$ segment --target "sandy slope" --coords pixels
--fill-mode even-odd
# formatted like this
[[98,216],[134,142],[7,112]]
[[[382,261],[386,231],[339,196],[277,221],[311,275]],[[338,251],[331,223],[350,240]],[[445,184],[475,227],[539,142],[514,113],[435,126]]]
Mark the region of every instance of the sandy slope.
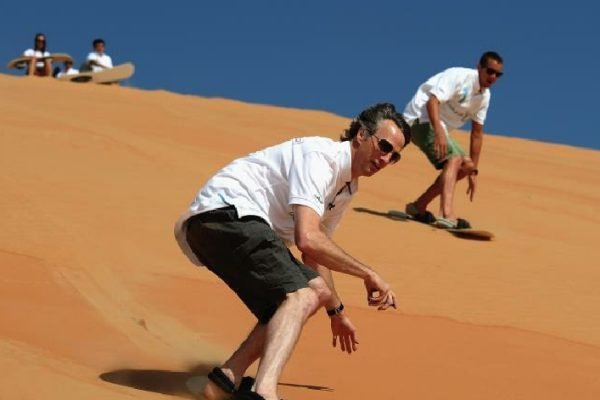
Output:
[[[80,85],[43,80],[0,76],[0,216],[0,399],[132,399],[189,398],[184,381],[222,359],[251,327],[252,319],[230,292],[205,271],[193,268],[179,252],[172,237],[172,224],[205,179],[232,158],[294,136],[318,134],[336,138],[350,121],[322,112],[295,110],[123,88]],[[399,311],[379,313],[365,307],[361,282],[342,276],[337,278],[340,291],[359,332],[361,350],[351,357],[330,349],[329,321],[320,313],[308,325],[284,377],[280,393],[290,399],[600,399],[600,291],[599,243],[600,152],[495,136],[486,138],[478,193],[475,203],[467,202],[464,182],[459,188],[458,209],[477,226],[496,232],[496,242],[469,242],[415,223],[398,221],[350,210],[335,239],[354,255],[377,268],[393,285],[400,298]],[[401,163],[362,183],[354,206],[379,212],[401,207],[419,193],[435,175],[416,148],[408,148]],[[459,140],[465,144],[469,137],[460,133]]]

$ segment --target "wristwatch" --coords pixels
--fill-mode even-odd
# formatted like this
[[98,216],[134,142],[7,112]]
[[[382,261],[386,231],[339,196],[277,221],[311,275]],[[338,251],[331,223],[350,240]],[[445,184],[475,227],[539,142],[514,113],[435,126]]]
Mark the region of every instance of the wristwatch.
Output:
[[333,316],[341,314],[344,309],[344,306],[341,302],[340,305],[332,309],[330,309],[326,310],[328,316],[332,317]]

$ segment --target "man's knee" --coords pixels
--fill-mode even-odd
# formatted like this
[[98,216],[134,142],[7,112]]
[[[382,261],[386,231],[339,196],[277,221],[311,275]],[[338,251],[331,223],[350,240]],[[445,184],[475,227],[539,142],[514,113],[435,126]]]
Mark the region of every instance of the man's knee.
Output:
[[465,158],[463,161],[463,168],[467,169],[471,171],[475,169],[475,165],[473,161],[469,158]]
[[318,305],[321,306],[330,299],[332,293],[330,289],[322,277],[318,277],[313,279],[309,282],[309,287],[313,290],[317,297],[318,301]]
[[292,293],[288,293],[286,297],[286,301],[293,304],[309,313],[311,313],[319,307],[320,301],[317,292],[310,287],[300,289]]
[[462,157],[458,156],[452,156],[444,161],[442,168],[441,166],[441,171],[440,175],[444,175],[452,172],[460,170],[462,165],[463,161]]
[[325,281],[320,277],[312,279],[309,283],[309,287],[300,289],[292,293],[288,293],[286,297],[286,301],[293,303],[302,308],[308,315],[312,315],[318,309],[331,297],[331,292]]
[[454,168],[460,167],[463,163],[463,157],[459,156],[452,156],[446,160],[445,168],[455,167]]
[[473,161],[468,157],[464,157],[462,161],[461,167],[461,171],[466,177],[466,175],[470,175],[475,169],[475,165]]

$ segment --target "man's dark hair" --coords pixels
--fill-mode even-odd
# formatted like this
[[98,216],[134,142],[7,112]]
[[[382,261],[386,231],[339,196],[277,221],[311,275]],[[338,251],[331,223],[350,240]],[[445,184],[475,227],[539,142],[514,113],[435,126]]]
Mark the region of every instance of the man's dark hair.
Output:
[[481,57],[479,63],[479,65],[483,67],[487,67],[487,63],[489,59],[493,59],[494,60],[500,64],[503,64],[503,60],[501,56],[496,52],[492,51],[486,51]]
[[365,129],[369,135],[373,135],[376,131],[380,121],[388,119],[394,121],[403,133],[405,141],[404,147],[410,143],[411,139],[411,129],[401,114],[397,112],[394,105],[390,103],[378,103],[362,111],[357,118],[352,121],[348,129],[345,130],[343,135],[339,136],[341,141],[348,141],[353,139],[358,133],[361,127]]
[[95,48],[97,44],[101,44],[105,45],[105,41],[103,39],[99,38],[98,38],[93,41],[93,47]]

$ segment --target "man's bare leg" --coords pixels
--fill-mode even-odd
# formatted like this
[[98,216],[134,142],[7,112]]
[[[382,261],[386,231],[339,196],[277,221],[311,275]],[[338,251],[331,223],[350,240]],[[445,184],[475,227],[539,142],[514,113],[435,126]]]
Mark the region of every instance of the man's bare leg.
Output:
[[[419,212],[424,212],[427,210],[428,206],[434,199],[442,194],[444,187],[444,180],[443,176],[445,171],[443,170],[432,184],[414,203]],[[455,181],[456,182],[462,179],[470,174],[474,168],[473,163],[467,156],[462,161],[457,175]],[[443,210],[441,206],[440,212],[443,216],[444,214]],[[445,169],[447,164],[446,162]]]
[[[303,326],[306,321],[322,304],[322,300],[316,291],[311,288],[305,288],[292,293],[288,294],[267,326],[264,354],[260,362],[256,378],[256,392],[261,395],[267,400],[278,400],[277,391],[277,383],[299,337]],[[321,278],[316,278],[322,281],[325,286]]]
[[[241,345],[223,365],[221,369],[226,376],[234,383],[237,388],[246,370],[259,358],[263,351],[266,335],[266,325],[262,324],[257,324],[250,333]],[[225,399],[231,397],[224,392],[215,384],[209,380],[206,385],[203,393],[206,398],[210,400]]]
[[[257,324],[250,333],[247,338],[233,354],[223,365],[221,368],[224,374],[228,376],[235,385],[238,386],[244,373],[263,353],[265,349],[265,343],[267,336],[267,325],[263,324]],[[305,319],[303,323],[324,303],[331,294],[322,278],[316,278],[309,282],[310,289],[301,289],[304,290],[312,290],[317,298],[318,304]],[[231,397],[209,380],[204,391],[204,396],[210,400],[225,399]],[[279,378],[278,375],[275,386]],[[257,382],[259,378],[257,375]]]
[[452,221],[456,221],[457,217],[454,211],[453,204],[454,192],[456,185],[458,173],[462,163],[462,157],[452,157],[445,164],[440,177],[442,184],[440,210],[443,217]]
[[414,203],[419,213],[424,213],[427,209],[429,204],[438,196],[439,196],[442,191],[441,173],[436,179],[430,186]]

